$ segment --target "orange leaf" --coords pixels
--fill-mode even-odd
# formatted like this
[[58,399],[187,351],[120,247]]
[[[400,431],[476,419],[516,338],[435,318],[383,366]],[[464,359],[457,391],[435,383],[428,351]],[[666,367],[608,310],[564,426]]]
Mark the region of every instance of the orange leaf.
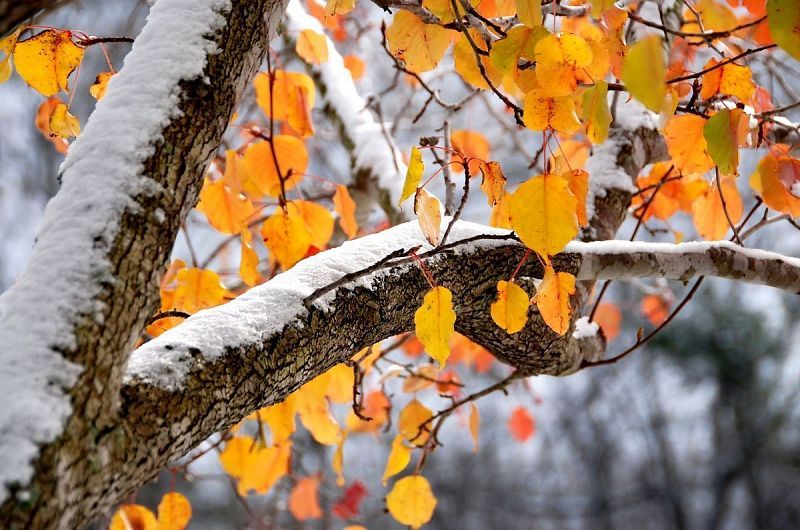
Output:
[[414,208],[414,212],[417,216],[421,231],[429,243],[434,246],[438,245],[440,238],[440,228],[442,216],[442,207],[440,201],[433,195],[423,188],[418,188],[415,195]]
[[334,224],[333,214],[324,207],[311,201],[298,200],[287,203],[287,209],[296,208],[301,216],[304,220],[310,237],[310,241],[312,245],[320,249],[325,248],[333,234]]
[[207,269],[191,268],[186,268],[178,271],[176,276],[177,284],[173,300],[173,305],[175,309],[191,313],[207,308],[222,304],[227,293],[216,272]]
[[535,421],[527,409],[521,406],[518,406],[513,410],[508,423],[508,427],[513,437],[520,442],[524,442],[531,438],[535,431]]
[[429,387],[433,385],[439,370],[437,369],[435,365],[429,363],[425,363],[418,366],[413,370],[413,375],[406,378],[403,384],[403,392],[410,393],[414,393]]
[[776,211],[796,217],[800,216],[800,197],[794,194],[798,192],[798,182],[800,182],[800,160],[784,155],[773,153],[769,153],[760,160],[755,171],[750,178],[750,186],[761,195],[766,205]]
[[426,442],[428,438],[431,426],[426,423],[433,415],[432,411],[426,407],[418,400],[414,399],[400,412],[398,423],[398,431],[408,442],[418,446],[423,446]]
[[305,256],[311,243],[311,237],[305,221],[297,209],[288,205],[286,210],[278,209],[262,224],[261,234],[270,253],[274,257],[284,270],[287,270]]
[[524,122],[527,127],[533,130],[540,131],[551,129],[569,135],[581,129],[581,124],[576,113],[573,100],[569,97],[549,97],[543,90],[535,89],[527,92],[524,101]]
[[328,58],[328,49],[327,40],[325,36],[309,29],[304,29],[298,35],[295,48],[298,55],[308,63],[318,65],[327,62]]
[[227,441],[224,448],[220,454],[219,458],[224,471],[234,478],[241,478],[250,466],[254,456],[258,449],[254,439],[246,436],[244,437],[235,437]]
[[670,303],[664,298],[657,295],[647,295],[642,299],[641,308],[643,315],[650,321],[652,325],[657,326],[664,322],[670,313]]
[[706,120],[699,116],[688,114],[672,117],[667,124],[665,130],[665,138],[672,161],[679,173],[704,173],[713,167],[714,163],[707,150],[707,144],[704,134]]
[[[248,146],[243,155],[242,166],[246,174],[242,187],[247,194],[254,198],[260,198],[266,195],[277,198],[281,192],[281,175],[283,179],[283,189],[287,191],[295,187],[302,179],[308,163],[308,153],[302,140],[291,136],[283,135],[276,135],[273,140],[274,151],[268,142],[257,142]],[[277,158],[277,168],[275,163]]]
[[119,508],[112,518],[109,530],[158,530],[158,524],[155,516],[150,510],[143,506],[134,504],[125,504]]
[[296,519],[303,521],[305,520],[318,519],[322,516],[322,511],[319,505],[318,496],[318,489],[320,481],[319,476],[312,476],[299,479],[295,485],[290,495],[288,504],[289,510]]
[[[702,87],[699,95],[704,99],[709,99],[718,94],[736,96],[742,103],[749,103],[755,92],[755,86],[752,80],[752,73],[749,67],[745,66],[741,66],[733,63],[728,63],[707,73],[702,76]],[[712,58],[701,70],[707,70],[715,66],[721,62],[716,59]]]
[[360,80],[363,76],[365,72],[366,67],[364,61],[358,57],[354,55],[346,55],[343,59],[345,67],[349,70],[352,77],[354,81]]
[[228,187],[223,179],[212,181],[207,176],[200,194],[200,200],[196,207],[197,210],[205,214],[208,219],[210,225],[220,232],[227,234],[239,234],[246,225],[246,221],[254,212],[253,204],[249,199],[233,191]]
[[269,74],[262,72],[256,75],[254,82],[257,103],[265,114],[272,119],[284,121],[299,135],[303,138],[313,135],[314,132],[310,113],[315,101],[315,87],[312,79],[307,74],[278,70],[274,70],[274,80],[271,88]]
[[571,318],[570,295],[575,294],[575,276],[565,272],[555,272],[551,264],[546,264],[544,272],[544,276],[537,292],[536,299],[537,306],[546,324],[560,335],[564,335],[570,327]]
[[593,319],[601,328],[608,342],[613,341],[619,333],[622,316],[620,310],[617,305],[609,302],[603,302],[598,306]]
[[187,498],[183,495],[176,492],[164,494],[158,506],[158,530],[183,530],[187,527],[192,514],[192,508]]
[[740,219],[743,213],[743,207],[742,200],[733,177],[726,176],[721,178],[723,196],[725,201],[724,206],[720,196],[720,192],[716,182],[713,182],[705,194],[699,197],[693,204],[693,217],[695,226],[702,237],[708,240],[716,240],[723,239],[729,231],[731,223],[736,224]]
[[491,161],[487,163],[480,163],[479,167],[482,174],[481,188],[487,196],[489,206],[495,206],[500,202],[505,194],[505,186],[507,179],[503,173],[502,168],[498,162]]
[[558,36],[550,35],[540,40],[535,47],[536,77],[543,94],[552,97],[568,96],[576,90],[585,68],[591,65],[593,57],[591,49],[586,41],[580,36],[569,33],[564,33]]
[[[469,161],[468,165],[471,176],[476,176],[480,167],[482,161],[488,161],[490,154],[489,142],[484,135],[478,132],[470,130],[454,130],[451,135],[451,141],[453,149],[463,156],[454,156],[452,160],[459,161]],[[463,167],[460,163],[451,165],[453,172],[463,172]]]
[[478,452],[479,427],[480,423],[480,416],[479,411],[475,403],[471,403],[470,413],[469,418],[469,428],[472,439],[474,444],[473,451]]
[[333,198],[334,207],[339,217],[339,224],[346,235],[351,239],[357,236],[358,226],[356,219],[356,203],[351,197],[346,186],[339,184],[336,188]]
[[239,274],[245,284],[251,287],[261,282],[262,278],[258,271],[259,258],[252,245],[252,241],[253,235],[247,227],[244,227],[241,232],[241,254]]

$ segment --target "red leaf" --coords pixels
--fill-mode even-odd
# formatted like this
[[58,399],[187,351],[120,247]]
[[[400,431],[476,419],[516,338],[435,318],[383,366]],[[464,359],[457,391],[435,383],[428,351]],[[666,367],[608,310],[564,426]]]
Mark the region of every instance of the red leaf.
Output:
[[525,407],[519,406],[514,409],[509,419],[508,426],[513,437],[520,442],[524,442],[531,438],[535,431],[535,420]]
[[346,489],[342,498],[334,504],[332,510],[335,515],[342,519],[351,519],[359,515],[359,505],[369,492],[361,481],[357,480]]

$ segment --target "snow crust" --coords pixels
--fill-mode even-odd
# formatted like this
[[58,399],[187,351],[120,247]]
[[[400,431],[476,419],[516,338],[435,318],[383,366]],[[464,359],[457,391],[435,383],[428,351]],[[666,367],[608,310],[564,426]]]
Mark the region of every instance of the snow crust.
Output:
[[[204,360],[211,361],[223,355],[226,346],[240,345],[245,347],[262,342],[308,314],[303,302],[305,297],[350,273],[362,270],[396,251],[421,245],[420,253],[432,248],[427,242],[416,221],[411,221],[375,234],[346,242],[341,246],[310,257],[269,281],[246,292],[227,304],[198,312],[179,325],[137,349],[130,358],[126,373],[126,381],[137,379],[168,390],[178,390],[195,362],[191,349],[201,352]],[[454,226],[449,237],[451,242],[481,234],[508,234],[508,230],[496,229],[459,220]],[[383,270],[347,283],[348,288],[371,287],[376,278],[388,272]],[[505,243],[497,240],[485,240],[457,247],[456,252],[468,252],[479,246],[483,248]],[[327,308],[335,295],[331,292],[315,301],[315,307]],[[446,228],[449,218],[443,221],[442,232]]]
[[595,322],[591,322],[587,316],[584,316],[577,319],[575,323],[575,329],[573,332],[572,337],[577,340],[586,339],[596,336],[599,330],[599,325]]
[[0,297],[0,386],[7,396],[0,411],[0,503],[8,497],[11,484],[27,485],[33,474],[32,460],[37,456],[39,446],[59,437],[72,410],[67,393],[83,369],[58,353],[76,347],[74,327],[87,316],[100,323],[104,308],[96,299],[100,283],[117,281],[105,256],[118,231],[118,220],[124,211],[136,211],[139,207],[134,198],[160,192],[157,182],[142,174],[142,163],[153,151],[152,145],[177,111],[179,82],[196,78],[202,74],[207,54],[215,52],[214,42],[206,38],[226,22],[221,13],[230,8],[229,0],[158,0],[121,71],[110,80],[107,96],[101,100],[61,167],[63,187],[49,203],[27,268],[12,288]]
[[[378,188],[387,192],[393,205],[399,203],[407,167],[403,160],[400,152],[393,142],[389,142],[367,106],[367,101],[358,93],[353,79],[331,39],[326,36],[328,51],[328,60],[324,63],[312,66],[327,90],[324,96],[341,121],[348,136],[354,145],[354,161],[356,170],[365,170],[377,179]],[[290,35],[295,36],[301,31],[308,29],[324,35],[325,31],[319,21],[305,11],[299,0],[290,0],[283,20]]]

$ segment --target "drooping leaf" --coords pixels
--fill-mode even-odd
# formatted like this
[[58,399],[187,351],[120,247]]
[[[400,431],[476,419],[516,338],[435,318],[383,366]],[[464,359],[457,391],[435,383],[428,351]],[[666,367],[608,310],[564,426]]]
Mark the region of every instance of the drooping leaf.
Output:
[[786,155],[774,153],[768,153],[759,162],[756,169],[750,178],[750,186],[763,197],[764,202],[769,208],[796,218],[800,215],[800,160]]
[[78,136],[81,130],[80,124],[77,118],[69,112],[69,109],[66,104],[58,103],[54,108],[49,121],[49,130],[51,136],[59,138],[72,138]]
[[9,78],[12,72],[11,61],[10,61],[14,47],[22,30],[21,26],[4,38],[0,40],[0,54],[2,54],[2,59],[0,59],[0,84],[6,82]]
[[672,116],[666,126],[664,135],[673,164],[679,173],[704,173],[713,167],[714,163],[707,149],[707,144],[704,134],[705,120],[700,116],[688,114],[679,116]]
[[157,521],[155,516],[150,510],[143,506],[134,504],[125,504],[119,508],[112,518],[109,530],[159,530]]
[[320,482],[319,475],[300,478],[295,485],[289,497],[288,507],[290,512],[294,518],[301,521],[319,519],[323,515],[318,498],[318,490]]
[[196,207],[198,211],[205,214],[211,226],[224,234],[239,234],[249,218],[254,212],[252,201],[238,193],[233,192],[226,184],[223,178],[212,181],[207,176],[200,194],[200,200]]
[[433,385],[439,371],[436,366],[430,363],[424,363],[413,369],[413,374],[406,378],[403,384],[403,392],[408,393],[414,393],[429,387]]
[[722,109],[710,118],[704,126],[704,137],[707,143],[707,150],[720,172],[726,175],[738,175],[739,155],[738,143],[740,124],[742,113],[741,109]]
[[406,68],[417,73],[428,71],[436,67],[450,44],[450,31],[437,25],[424,23],[419,17],[407,11],[401,10],[395,14],[393,22],[386,31],[386,36],[391,53],[400,60],[404,61]]
[[358,226],[356,219],[356,204],[350,195],[346,186],[338,184],[332,200],[336,211],[339,216],[339,223],[344,233],[351,239],[357,236]]
[[297,200],[286,204],[288,209],[296,208],[305,222],[310,237],[310,241],[312,245],[319,249],[325,248],[333,235],[334,225],[334,220],[330,211],[322,205],[311,201],[301,200]]
[[767,20],[772,37],[779,46],[795,59],[800,60],[800,4],[794,0],[769,0],[767,3],[767,12],[768,16]]
[[424,170],[424,165],[421,153],[417,147],[412,147],[410,159],[400,200],[401,203],[414,194],[419,186]]
[[602,80],[598,80],[592,88],[583,93],[583,121],[587,136],[593,144],[599,144],[607,140],[609,127],[612,120],[608,105],[607,95],[608,91],[608,86],[606,82]]
[[527,127],[533,130],[540,131],[551,129],[569,135],[579,130],[581,125],[576,112],[574,102],[571,97],[550,97],[538,88],[527,92],[524,101],[524,122]]
[[693,205],[693,217],[695,226],[702,237],[708,240],[716,240],[723,239],[730,229],[731,222],[735,225],[740,219],[743,213],[743,207],[742,200],[733,177],[726,176],[721,178],[721,190],[725,201],[724,206],[716,182],[713,182],[704,195],[697,198]]
[[570,190],[576,198],[577,204],[576,215],[580,226],[588,226],[587,200],[589,185],[589,174],[585,171],[581,169],[575,169],[564,173],[563,172],[562,177],[568,180]]
[[495,206],[501,201],[505,194],[505,185],[507,181],[500,164],[494,161],[486,163],[481,163],[479,167],[482,175],[481,190],[486,194],[489,206]]
[[[490,88],[489,82],[496,87],[502,82],[503,74],[494,64],[488,55],[489,50],[477,30],[470,28],[468,30],[472,43],[463,32],[456,40],[453,51],[454,65],[456,71],[464,81],[477,88],[486,90]],[[473,44],[487,54],[476,57]],[[482,72],[478,62],[479,59],[482,66]],[[484,74],[490,79],[488,83]]]
[[622,315],[618,306],[611,302],[602,302],[598,306],[593,319],[601,328],[606,339],[610,343],[618,336],[622,320]]
[[243,227],[240,234],[241,254],[239,274],[245,284],[251,287],[261,282],[262,278],[258,271],[259,257],[253,247],[252,239],[253,235],[247,227]]
[[187,527],[192,515],[192,510],[190,502],[184,495],[176,492],[172,492],[164,495],[158,506],[158,530],[183,530]]
[[278,209],[262,224],[261,234],[270,253],[285,270],[290,268],[305,256],[311,243],[311,235],[303,218],[297,209],[287,206],[286,210]]
[[479,409],[475,403],[470,403],[469,428],[470,432],[473,442],[473,452],[477,452],[478,450],[480,418]]
[[283,178],[283,189],[287,191],[293,189],[302,179],[308,163],[308,153],[302,140],[292,136],[284,135],[276,135],[273,139],[272,148],[267,141],[250,144],[244,152],[242,160],[242,167],[246,174],[243,184],[243,191],[252,198],[260,198],[266,195],[277,198],[281,192],[281,178]]
[[410,461],[412,450],[403,443],[404,437],[399,433],[393,440],[383,475],[382,482],[384,486],[388,483],[388,479],[404,470]]
[[449,341],[453,334],[456,317],[452,302],[452,293],[445,287],[438,286],[433,288],[425,294],[422,305],[415,313],[415,328],[417,337],[423,344],[427,353],[436,360],[443,368],[450,353]]
[[651,35],[638,41],[629,49],[622,68],[622,78],[628,91],[635,98],[651,110],[659,113],[663,108],[666,95],[666,67],[661,38],[657,35]]
[[[704,99],[709,99],[718,94],[729,95],[737,97],[742,103],[749,103],[755,92],[755,86],[752,80],[752,73],[749,67],[745,66],[741,66],[733,63],[729,63],[710,71],[702,76],[702,87],[699,95]],[[712,58],[702,69],[707,70],[716,66],[720,61]]]
[[342,15],[348,13],[354,9],[356,1],[354,0],[327,0],[325,14],[329,17],[336,15]]
[[437,503],[427,479],[419,475],[415,475],[402,478],[396,482],[386,498],[387,507],[392,516],[400,523],[416,529],[427,523],[431,519]]
[[414,208],[414,212],[417,216],[418,221],[422,232],[429,243],[434,246],[438,245],[440,238],[440,231],[442,216],[442,206],[438,198],[431,194],[424,188],[418,188],[415,195]]
[[519,406],[513,410],[508,422],[508,427],[513,437],[520,442],[524,442],[531,438],[535,431],[535,423],[534,419],[525,407]]
[[426,407],[418,400],[414,399],[405,406],[399,415],[398,424],[398,432],[408,442],[416,446],[423,446],[427,441],[430,432],[431,426],[425,423],[433,416],[432,411]]
[[536,304],[546,324],[558,334],[563,335],[568,331],[571,320],[570,296],[575,293],[575,276],[566,272],[556,272],[551,265],[546,264],[543,278],[536,295]]
[[338,517],[346,520],[355,518],[359,516],[361,503],[368,493],[366,486],[359,480],[357,480],[347,488],[344,493],[342,498],[335,503],[332,508],[332,512]]
[[364,75],[366,69],[366,65],[364,61],[357,56],[353,55],[345,55],[343,59],[344,64],[350,73],[354,81],[360,80]]
[[575,91],[585,68],[591,64],[593,56],[591,49],[583,38],[574,34],[564,33],[558,36],[552,34],[538,41],[535,47],[536,75],[542,94],[551,97],[569,96]]
[[47,97],[54,95],[61,90],[69,92],[68,77],[82,61],[84,50],[73,42],[71,32],[48,29],[24,41],[18,41],[13,49],[14,63],[19,74],[31,87]]
[[94,83],[90,86],[89,91],[92,96],[98,101],[103,98],[106,92],[108,83],[111,78],[115,73],[110,71],[108,72],[102,72],[96,76]]
[[222,284],[218,274],[212,270],[195,268],[183,268],[176,273],[177,284],[173,299],[174,308],[185,312],[192,313],[207,308],[222,304],[227,291]]
[[530,303],[529,295],[518,284],[513,281],[500,280],[497,285],[498,296],[495,302],[491,303],[491,316],[495,323],[510,334],[516,333],[522,330],[527,322]]
[[570,190],[568,181],[561,176],[548,174],[533,177],[519,187],[509,198],[509,207],[511,226],[525,245],[543,255],[554,255],[562,250],[566,244],[576,236],[578,231],[577,208],[577,199]]
[[328,58],[328,48],[326,36],[309,29],[305,29],[299,32],[297,39],[295,49],[299,56],[308,63],[318,65],[327,62]]
[[[482,161],[487,161],[490,156],[490,151],[489,142],[484,135],[477,131],[471,130],[454,130],[451,135],[452,148],[461,155],[454,155],[452,160],[459,161],[469,161],[468,166],[471,176],[477,175],[479,169]],[[458,173],[463,172],[463,165],[454,163],[451,167],[453,171]]]
[[314,131],[311,116],[311,110],[314,106],[315,100],[315,86],[312,79],[304,73],[290,72],[283,70],[274,70],[272,82],[268,73],[262,72],[256,75],[254,82],[257,103],[267,117],[277,120],[285,121],[295,132],[303,138],[313,135]]

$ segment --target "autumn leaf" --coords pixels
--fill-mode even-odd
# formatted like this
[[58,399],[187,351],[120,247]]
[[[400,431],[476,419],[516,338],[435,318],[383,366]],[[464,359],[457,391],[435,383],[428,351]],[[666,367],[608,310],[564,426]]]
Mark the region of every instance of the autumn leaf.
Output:
[[295,414],[296,416],[296,398],[290,397],[282,402],[264,408],[259,411],[256,417],[268,425],[272,435],[272,442],[276,445],[280,445],[289,440],[296,429]]
[[187,527],[192,514],[192,509],[189,500],[182,494],[176,492],[172,492],[164,495],[158,506],[158,530],[183,530]]
[[9,78],[12,72],[11,61],[10,61],[14,47],[22,30],[21,26],[4,38],[0,40],[0,53],[3,57],[0,61],[0,84],[6,82]]
[[344,233],[351,239],[357,236],[358,226],[356,219],[356,203],[351,197],[347,188],[345,185],[337,184],[335,193],[332,199],[335,210],[339,217],[339,223]]
[[408,393],[414,393],[429,387],[433,385],[439,370],[435,365],[428,363],[424,363],[413,369],[413,374],[406,378],[403,384],[403,392]]
[[197,210],[205,214],[211,226],[224,234],[239,234],[246,225],[246,221],[254,212],[252,201],[238,193],[233,192],[226,184],[223,179],[212,181],[207,176],[200,194],[200,200],[196,207]]
[[357,480],[347,488],[344,493],[342,498],[335,503],[332,508],[332,512],[338,517],[346,520],[356,518],[360,513],[360,504],[367,495],[367,489],[363,482]]
[[258,271],[259,257],[253,247],[252,239],[253,235],[245,225],[241,231],[240,235],[241,249],[241,254],[239,274],[245,284],[251,287],[261,282],[262,278]]
[[518,17],[521,23],[529,27],[542,26],[542,15],[541,0],[515,0],[515,3]]
[[[272,146],[266,141],[253,143],[248,146],[244,152],[242,160],[242,168],[246,174],[242,184],[244,193],[253,198],[260,198],[266,195],[273,197],[280,196],[282,189],[287,191],[293,189],[302,179],[308,163],[308,153],[302,140],[292,136],[284,135],[277,135],[273,138]],[[281,185],[281,177],[283,177],[283,189]],[[275,162],[277,158],[277,167]]]
[[384,486],[388,483],[388,479],[404,470],[410,461],[412,450],[403,443],[404,438],[402,434],[398,434],[393,440],[383,475],[382,482]]
[[558,36],[551,35],[539,40],[535,47],[536,75],[542,94],[551,97],[557,97],[568,96],[576,90],[584,68],[588,67],[592,63],[593,54],[587,42],[580,36],[568,33],[564,33]]
[[414,208],[414,212],[417,216],[418,221],[421,230],[427,241],[434,246],[438,245],[440,240],[440,228],[442,216],[442,206],[438,198],[431,194],[425,188],[418,188],[415,195]]
[[336,484],[341,487],[345,484],[344,469],[344,444],[346,440],[348,432],[345,428],[341,432],[341,436],[336,448],[331,462],[333,471],[336,475]]
[[798,191],[798,183],[800,183],[800,160],[789,156],[773,153],[768,153],[759,162],[754,172],[750,178],[750,185],[761,196],[768,207],[779,212],[790,215],[794,218],[800,216],[800,199]]
[[68,77],[82,61],[84,50],[73,42],[71,32],[48,29],[24,41],[17,42],[13,49],[14,64],[19,75],[33,88],[47,97],[52,96],[61,90],[69,93]]
[[536,304],[546,324],[559,335],[564,335],[570,327],[571,317],[570,296],[575,293],[575,276],[566,272],[556,272],[551,265],[547,264],[544,270],[544,275],[536,295]]
[[720,67],[715,67],[721,62],[713,58],[702,69],[707,70],[715,68],[702,76],[702,87],[699,95],[706,100],[718,94],[736,96],[742,103],[749,103],[755,92],[755,86],[752,80],[752,73],[749,67],[728,63]]
[[654,294],[643,297],[641,304],[641,309],[642,313],[650,322],[654,326],[658,326],[664,322],[669,315],[670,304],[664,297]]
[[497,285],[498,296],[495,302],[492,303],[490,313],[495,323],[510,334],[516,333],[522,330],[527,322],[530,303],[529,295],[517,284],[513,281],[508,281],[500,280]]
[[599,325],[608,343],[612,342],[619,334],[622,317],[621,311],[616,304],[609,302],[601,302],[598,306],[594,314],[593,321]]
[[387,507],[390,513],[398,522],[416,529],[427,523],[431,518],[436,507],[437,501],[432,492],[429,482],[423,476],[415,475],[402,478],[396,482],[386,498]]
[[291,457],[291,444],[288,442],[283,444],[261,448],[255,451],[247,462],[247,466],[240,479],[237,488],[240,495],[246,495],[249,491],[253,490],[261,494],[267,493],[281,477],[285,476],[289,471],[289,465]]
[[305,256],[311,243],[311,235],[303,218],[298,209],[287,206],[286,210],[279,208],[262,224],[261,234],[270,253],[285,270],[290,268]]
[[390,51],[395,57],[403,61],[409,70],[418,73],[428,71],[436,67],[450,44],[450,31],[437,25],[424,23],[419,17],[407,11],[400,10],[395,15],[392,23],[385,32]]
[[587,198],[589,187],[589,174],[580,168],[565,172],[561,176],[568,180],[570,190],[576,198],[577,203],[576,214],[580,226],[588,226]]
[[524,101],[524,122],[527,127],[533,130],[540,131],[551,129],[569,135],[581,129],[581,124],[576,113],[573,99],[569,97],[550,97],[538,88],[526,93]]
[[716,240],[723,239],[729,231],[731,223],[735,225],[740,219],[743,213],[743,205],[734,177],[725,176],[720,179],[722,184],[721,188],[725,203],[723,204],[717,182],[713,182],[704,195],[697,198],[693,205],[693,217],[695,226],[702,237],[708,240]]
[[50,135],[57,138],[70,138],[78,136],[81,130],[80,124],[77,118],[69,112],[69,109],[66,104],[58,103],[53,109],[49,122],[49,127]]
[[425,347],[426,352],[444,367],[450,352],[449,341],[454,332],[454,325],[456,318],[452,303],[452,293],[444,287],[438,286],[433,288],[425,294],[422,305],[415,313],[415,327],[416,335]]
[[246,436],[244,437],[235,437],[228,440],[220,454],[219,459],[224,471],[234,478],[240,478],[244,475],[250,464],[251,459],[257,450],[255,440]]
[[134,504],[124,504],[117,510],[112,519],[108,530],[159,530],[159,526],[155,516],[150,510],[143,506]]
[[739,157],[739,150],[740,126],[743,113],[741,109],[722,109],[710,118],[704,126],[704,137],[707,143],[707,151],[721,173],[728,175],[738,175]]
[[327,388],[325,392],[326,397],[333,403],[342,404],[347,403],[351,403],[353,398],[353,388],[354,376],[353,369],[345,363],[340,363],[326,372],[328,380]]
[[427,442],[430,431],[430,425],[426,425],[433,415],[432,411],[415,399],[407,404],[400,413],[398,421],[398,432],[408,442],[416,446],[423,446]]
[[410,159],[401,195],[400,201],[401,203],[414,194],[419,186],[424,170],[424,165],[421,152],[417,147],[412,147]]
[[795,59],[800,60],[800,27],[800,4],[795,0],[769,0],[767,3],[767,12],[768,16],[767,20],[772,37],[779,46]]
[[714,163],[707,149],[707,144],[704,134],[704,128],[707,121],[700,116],[687,114],[672,117],[667,124],[664,133],[665,139],[672,162],[679,173],[704,173],[713,167]]
[[520,442],[524,442],[531,438],[535,431],[535,422],[533,418],[526,408],[519,406],[513,410],[508,422],[508,426],[513,438]]
[[354,81],[360,80],[363,76],[365,72],[366,66],[363,60],[357,56],[353,55],[345,55],[343,59],[344,66],[348,69]]
[[629,49],[622,68],[622,78],[629,93],[649,109],[655,112],[662,112],[666,95],[666,65],[662,48],[662,39],[657,35],[650,35],[639,40]]
[[[451,135],[451,141],[453,149],[460,154],[452,156],[454,161],[467,162],[471,177],[477,175],[480,166],[483,161],[487,161],[490,157],[490,151],[489,142],[484,135],[476,131],[470,130],[454,130]],[[454,172],[461,173],[464,169],[462,164],[453,164],[451,167]]]
[[327,0],[325,14],[329,17],[335,15],[342,15],[348,13],[354,9],[356,1],[354,0]]
[[108,83],[111,78],[116,73],[110,71],[108,72],[102,72],[96,76],[94,83],[90,86],[89,91],[92,96],[98,101],[103,98],[106,92]]
[[333,235],[334,225],[334,220],[330,211],[322,205],[311,201],[299,200],[287,203],[287,209],[297,209],[300,215],[305,222],[310,238],[310,243],[314,246],[320,249],[325,248]]
[[481,162],[479,167],[482,175],[481,189],[486,194],[489,206],[495,206],[502,200],[505,194],[505,185],[507,181],[500,164],[494,161],[486,163]]
[[193,313],[203,309],[223,304],[227,292],[216,272],[207,269],[191,268],[185,268],[178,271],[176,275],[177,286],[175,290],[173,301],[174,308],[189,313]]
[[315,519],[319,519],[322,515],[322,511],[319,505],[318,495],[318,491],[320,480],[319,476],[304,477],[299,479],[293,488],[289,498],[288,504],[289,510],[294,518],[302,521]]
[[480,418],[479,409],[475,403],[470,403],[470,412],[468,421],[469,425],[469,429],[473,442],[473,452],[477,452],[479,447],[478,443],[479,439],[479,434]]
[[561,176],[548,174],[533,177],[519,187],[509,198],[509,207],[511,226],[525,245],[543,255],[554,255],[563,250],[564,246],[576,236],[578,231],[577,200],[569,188],[569,182]]
[[273,81],[271,86],[269,74],[264,72],[258,73],[253,81],[255,90],[257,103],[267,117],[277,120],[285,121],[302,139],[315,134],[310,113],[315,104],[315,86],[313,81],[307,74],[275,69],[273,73]]
[[583,123],[586,131],[586,135],[593,144],[599,144],[607,140],[609,127],[612,120],[608,105],[607,95],[608,91],[608,86],[606,82],[602,80],[598,80],[593,87],[586,91],[583,96]]
[[297,54],[308,63],[318,65],[327,62],[328,58],[328,49],[327,38],[321,34],[309,29],[303,29],[298,35],[295,48]]
[[[490,89],[489,82],[496,87],[502,80],[504,73],[496,68],[489,55],[489,50],[477,30],[471,28],[467,30],[470,37],[463,33],[457,38],[453,50],[454,67],[462,79],[474,87],[484,90]],[[477,58],[473,47],[473,42],[480,51],[487,52],[478,56]],[[485,80],[484,73],[488,77],[489,83]],[[482,66],[482,71],[479,65],[478,60]]]

